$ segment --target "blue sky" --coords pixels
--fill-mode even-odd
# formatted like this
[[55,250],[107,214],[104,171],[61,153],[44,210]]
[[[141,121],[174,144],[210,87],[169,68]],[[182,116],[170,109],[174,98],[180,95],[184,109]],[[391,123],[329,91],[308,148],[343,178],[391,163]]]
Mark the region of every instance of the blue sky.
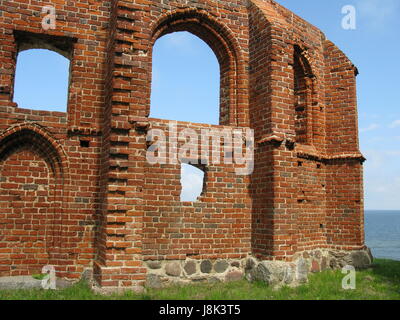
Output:
[[[361,150],[368,160],[365,164],[365,209],[385,209],[400,210],[400,136],[400,41],[395,41],[399,39],[400,21],[400,0],[331,0],[327,1],[315,0],[277,0],[283,5],[322,30],[326,36],[343,50],[359,69],[358,84],[358,103]],[[151,116],[168,119],[217,124],[219,104],[219,67],[216,57],[206,44],[191,34],[179,32],[165,36],[157,41],[154,48]],[[37,51],[29,51],[20,53],[17,70],[15,100],[22,107],[36,109],[65,111],[68,80],[68,60],[54,53]],[[185,178],[182,182],[184,186],[182,198],[187,201],[196,193],[200,193],[202,180],[195,169],[184,167]],[[341,21],[344,15],[340,12],[345,5],[353,5],[356,9],[356,30],[343,30]]]

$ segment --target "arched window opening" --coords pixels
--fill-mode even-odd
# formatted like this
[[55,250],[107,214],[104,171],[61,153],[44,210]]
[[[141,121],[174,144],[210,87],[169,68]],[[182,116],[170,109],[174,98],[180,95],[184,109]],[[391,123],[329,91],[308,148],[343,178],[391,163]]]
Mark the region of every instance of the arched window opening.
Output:
[[295,122],[296,142],[303,144],[311,144],[311,116],[313,84],[313,75],[311,74],[309,64],[302,54],[302,50],[296,46],[295,48],[294,63],[293,67],[294,71],[294,98],[295,118]]
[[70,38],[53,36],[16,31],[14,34],[17,48],[16,64],[13,94],[13,101],[17,103],[18,107],[28,109],[67,112],[69,87],[70,83],[70,64],[73,54],[73,44],[75,40]]
[[198,201],[198,198],[203,194],[205,187],[205,182],[206,176],[204,171],[192,165],[183,163],[181,166],[181,183],[182,187],[181,196],[181,202],[194,202]]
[[196,36],[185,31],[167,34],[157,40],[153,48],[153,70],[151,102],[151,110],[150,117],[155,118],[192,122],[196,123],[219,124],[220,120],[220,71],[219,63],[215,54],[205,42]]

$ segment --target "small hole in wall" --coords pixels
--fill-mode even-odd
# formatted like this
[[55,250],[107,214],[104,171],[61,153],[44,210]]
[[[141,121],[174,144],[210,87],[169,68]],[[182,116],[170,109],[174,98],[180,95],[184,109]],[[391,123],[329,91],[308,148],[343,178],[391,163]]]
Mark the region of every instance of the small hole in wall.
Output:
[[90,141],[86,140],[80,140],[80,146],[83,148],[89,148],[90,146]]
[[320,228],[323,229],[324,228],[324,224],[320,224]]
[[189,257],[195,257],[200,255],[200,253],[198,252],[190,252],[192,253],[187,253],[186,256]]
[[317,169],[321,169],[321,164],[317,164]]
[[187,164],[181,164],[181,183],[182,189],[180,198],[182,202],[196,202],[203,192],[205,184],[205,172],[198,168],[193,165]]
[[298,167],[302,167],[303,166],[303,162],[299,161],[298,162]]

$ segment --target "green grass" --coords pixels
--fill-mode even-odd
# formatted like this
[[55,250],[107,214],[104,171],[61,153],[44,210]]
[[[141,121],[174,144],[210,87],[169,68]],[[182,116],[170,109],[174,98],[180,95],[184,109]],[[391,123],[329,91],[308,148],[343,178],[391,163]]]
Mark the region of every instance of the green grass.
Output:
[[331,271],[310,275],[308,284],[293,288],[285,287],[276,291],[262,283],[250,283],[244,280],[238,282],[210,284],[202,284],[186,286],[177,286],[159,290],[149,289],[143,294],[126,293],[122,295],[101,296],[92,292],[86,283],[81,282],[69,288],[57,291],[35,290],[0,291],[0,300],[8,299],[15,300],[100,300],[225,300],[390,300],[400,300],[400,261],[376,260],[371,269],[357,272],[356,290],[342,290],[341,285],[344,275],[339,271]]

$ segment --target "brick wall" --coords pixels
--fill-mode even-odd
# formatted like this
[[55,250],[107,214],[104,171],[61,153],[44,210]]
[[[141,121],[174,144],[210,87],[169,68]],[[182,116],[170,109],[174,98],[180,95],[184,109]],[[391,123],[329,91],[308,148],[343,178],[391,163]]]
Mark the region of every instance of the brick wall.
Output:
[[[143,238],[143,254],[145,260],[183,260],[188,257],[202,259],[240,259],[246,257],[250,250],[251,232],[251,199],[248,193],[249,177],[236,175],[234,164],[230,165],[222,163],[224,151],[221,147],[221,164],[215,164],[211,162],[203,167],[205,171],[205,184],[202,193],[197,202],[180,202],[181,186],[181,164],[168,164],[146,165],[145,172]],[[201,131],[214,129],[218,130],[229,129],[230,127],[216,126],[177,122],[177,132],[187,129],[192,129],[200,135]],[[152,128],[168,132],[168,125],[167,121],[152,119]],[[210,155],[212,155],[212,144],[210,139]],[[179,142],[178,148],[182,147],[183,142]]]
[[[356,69],[341,51],[325,38],[322,32],[273,1],[268,0],[238,1],[83,1],[14,1],[2,1],[0,8],[0,275],[28,274],[39,271],[44,264],[54,264],[59,276],[78,279],[86,269],[93,270],[96,281],[103,287],[134,287],[143,285],[148,271],[144,261],[177,261],[211,259],[240,260],[252,255],[262,260],[291,261],[301,252],[325,248],[355,250],[364,249],[363,223],[362,158],[358,144],[355,81]],[[204,165],[200,167],[206,173],[203,193],[196,203],[181,203],[180,163],[150,165],[146,158],[147,145],[146,136],[150,129],[167,129],[168,121],[149,119],[153,45],[158,38],[174,31],[189,31],[204,40],[215,53],[220,64],[221,76],[220,127],[178,122],[178,129],[253,128],[256,142],[254,172],[248,176],[237,176],[233,165]],[[71,59],[71,68],[67,113],[21,109],[12,101],[17,52],[31,48],[49,48]],[[54,4],[57,15],[56,30],[42,30],[42,6]]]

